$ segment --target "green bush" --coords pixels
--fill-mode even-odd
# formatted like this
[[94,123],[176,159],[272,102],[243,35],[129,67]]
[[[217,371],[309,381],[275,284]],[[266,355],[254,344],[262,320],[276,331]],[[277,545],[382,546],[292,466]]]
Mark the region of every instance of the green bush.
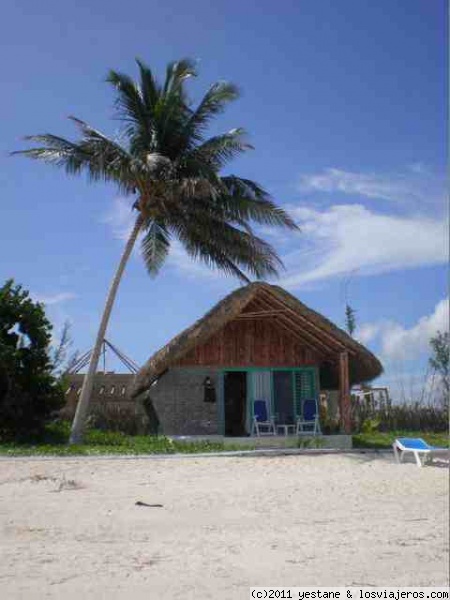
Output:
[[362,425],[361,430],[364,433],[371,433],[375,432],[379,430],[380,422],[380,420],[375,418],[368,418],[363,421]]
[[389,401],[377,401],[373,399],[360,399],[352,398],[352,430],[357,433],[362,432],[376,431],[387,432],[397,430],[406,430],[416,432],[443,432],[448,431],[449,423],[449,414],[447,409],[441,405],[419,403],[421,402],[396,404]]
[[122,432],[104,431],[89,427],[86,431],[83,444],[69,446],[70,425],[68,421],[57,420],[49,424],[37,435],[24,441],[4,443],[0,444],[0,454],[13,455],[89,455],[122,454],[126,455],[149,454],[164,454],[183,453],[187,454],[217,452],[228,450],[250,449],[246,446],[225,446],[223,442],[212,442],[205,440],[194,442],[179,440],[173,440],[164,436],[138,435],[131,436]]
[[29,293],[10,279],[0,290],[0,439],[27,439],[38,435],[52,414],[64,404],[64,396],[62,387],[52,373],[53,366],[49,357],[52,326],[46,318],[43,305],[33,302],[29,297]]

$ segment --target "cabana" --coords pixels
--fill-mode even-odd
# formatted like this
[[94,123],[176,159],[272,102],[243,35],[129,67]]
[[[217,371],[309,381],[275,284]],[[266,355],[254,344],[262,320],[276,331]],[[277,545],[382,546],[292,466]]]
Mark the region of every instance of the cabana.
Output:
[[225,297],[203,317],[154,354],[137,373],[132,393],[134,397],[145,394],[150,398],[158,415],[162,433],[170,435],[211,435],[242,436],[250,434],[254,417],[254,401],[263,400],[267,403],[267,413],[282,425],[294,424],[296,419],[301,418],[303,402],[307,399],[318,398],[321,390],[334,390],[338,398],[341,432],[349,433],[351,428],[350,401],[350,388],[353,384],[370,381],[382,373],[382,365],[371,352],[326,318],[310,308],[280,287],[260,282],[256,282],[240,288]]

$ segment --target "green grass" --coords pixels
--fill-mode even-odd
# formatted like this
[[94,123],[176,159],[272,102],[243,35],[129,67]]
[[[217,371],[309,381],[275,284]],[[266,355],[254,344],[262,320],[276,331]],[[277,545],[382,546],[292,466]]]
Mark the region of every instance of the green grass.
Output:
[[[189,454],[255,449],[253,445],[226,444],[222,442],[202,441],[188,442],[173,440],[163,436],[132,436],[117,432],[106,432],[98,430],[88,430],[85,435],[84,444],[67,446],[70,428],[67,422],[49,424],[40,439],[30,440],[26,442],[0,442],[0,455],[15,456],[57,455],[62,456],[87,455],[119,455],[164,454],[184,453]],[[422,433],[407,431],[395,431],[387,433],[373,432],[353,435],[353,448],[390,449],[396,437],[423,437],[429,444],[449,447],[449,435],[442,433]],[[292,447],[321,447],[320,440],[301,439],[292,441]]]
[[173,440],[163,436],[132,436],[117,432],[106,432],[98,430],[88,430],[85,435],[84,444],[67,446],[69,434],[69,426],[66,422],[48,425],[40,439],[24,442],[0,442],[0,455],[15,456],[54,455],[64,456],[79,455],[108,455],[112,454],[123,455],[156,454],[165,454],[184,453],[188,454],[253,449],[246,445],[229,444],[225,446],[223,442],[200,441],[188,442]]
[[390,449],[395,439],[399,437],[421,437],[428,443],[431,445],[449,447],[449,438],[448,434],[442,433],[425,433],[406,431],[394,431],[390,432],[384,433],[379,432],[363,433],[353,435],[353,448]]
[[248,446],[226,446],[222,443],[205,441],[191,442],[183,442],[173,441],[164,437],[141,438],[140,436],[133,436],[132,440],[124,440],[122,444],[95,444],[88,441],[79,445],[67,445],[39,443],[35,444],[20,444],[8,443],[0,444],[0,455],[15,456],[56,455],[60,456],[83,455],[93,456],[98,455],[131,455],[184,453],[189,454],[226,451],[233,450],[248,450]]

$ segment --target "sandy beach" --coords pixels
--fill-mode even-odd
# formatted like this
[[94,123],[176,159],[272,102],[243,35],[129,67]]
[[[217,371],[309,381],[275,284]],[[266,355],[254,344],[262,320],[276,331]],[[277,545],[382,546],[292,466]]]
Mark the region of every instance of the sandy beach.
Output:
[[[299,456],[243,458],[199,457],[148,459],[8,459],[0,461],[0,597],[11,599],[73,598],[94,599],[214,599],[247,598],[250,585],[320,586],[427,586],[448,584],[448,522],[449,518],[448,469],[437,466],[420,469],[413,464],[395,465],[391,455],[354,454],[334,456]],[[135,502],[163,505],[154,507],[140,506]]]

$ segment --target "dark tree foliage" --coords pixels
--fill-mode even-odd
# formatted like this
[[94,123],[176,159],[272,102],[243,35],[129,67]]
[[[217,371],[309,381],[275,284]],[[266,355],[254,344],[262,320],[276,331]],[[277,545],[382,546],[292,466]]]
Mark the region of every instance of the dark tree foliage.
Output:
[[438,331],[436,335],[430,339],[430,343],[432,354],[429,360],[430,365],[436,372],[440,378],[440,380],[442,387],[444,404],[448,407],[449,403],[450,389],[450,333]]
[[45,314],[43,305],[33,302],[29,297],[29,293],[10,279],[0,289],[0,438],[30,438],[39,433],[52,412],[62,407],[64,400],[62,388],[52,373],[53,366],[49,358],[49,349],[52,327]]

